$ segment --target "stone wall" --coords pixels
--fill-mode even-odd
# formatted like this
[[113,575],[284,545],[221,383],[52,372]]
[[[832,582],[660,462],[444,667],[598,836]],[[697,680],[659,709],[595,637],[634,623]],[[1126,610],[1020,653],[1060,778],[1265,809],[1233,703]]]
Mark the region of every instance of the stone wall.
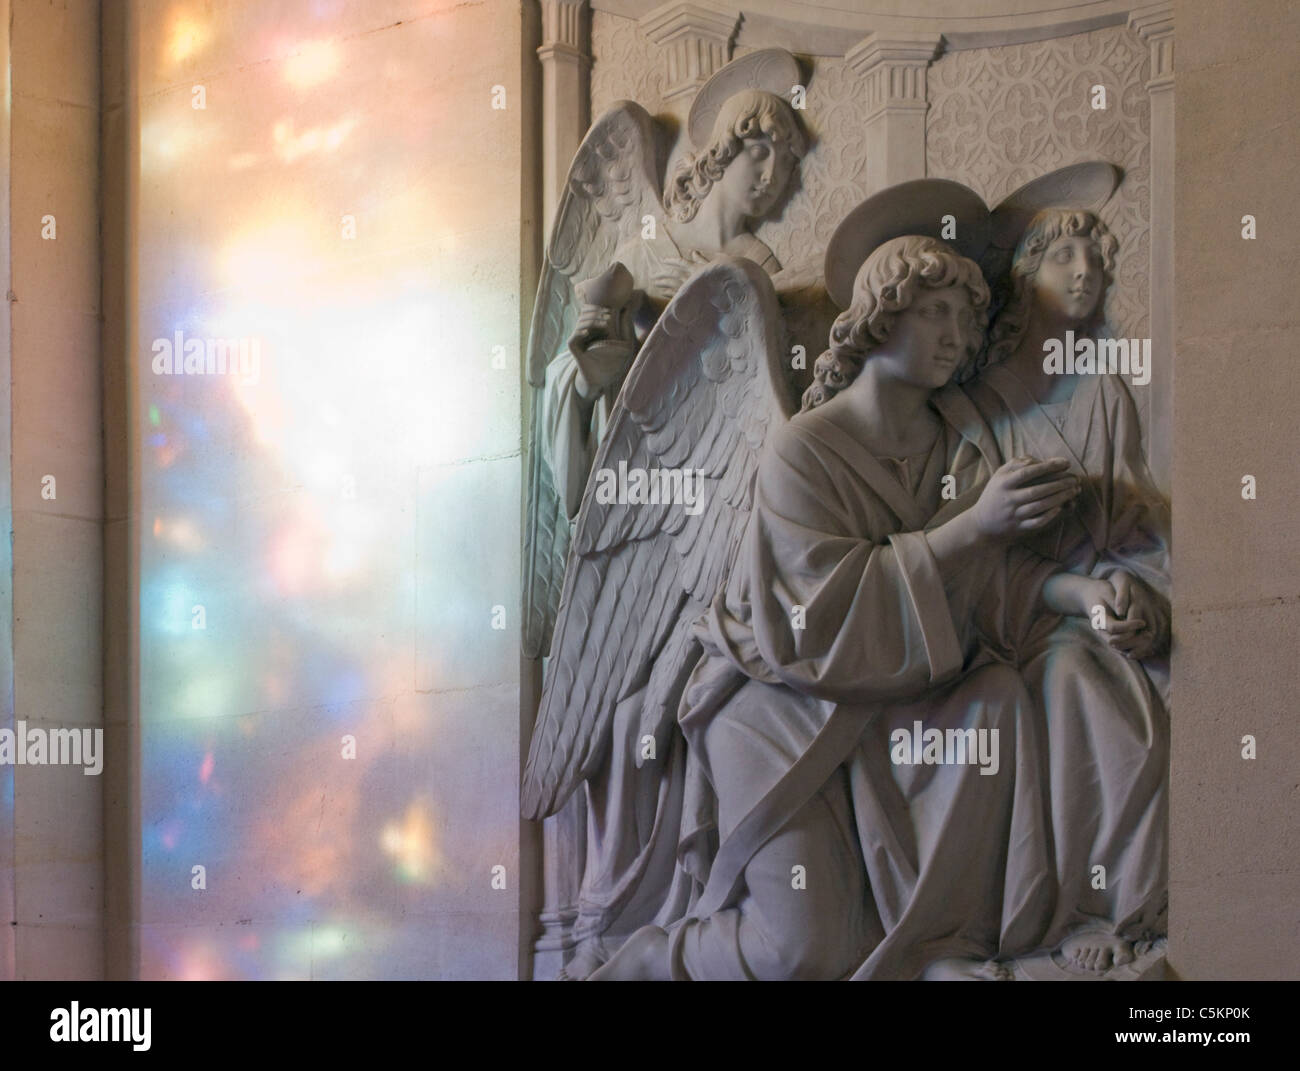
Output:
[[[5,491],[3,532],[12,531],[12,560],[5,537],[0,622],[3,643],[0,725],[10,729],[20,721],[35,730],[102,728],[101,620],[104,497],[99,363],[100,273],[97,169],[100,95],[98,54],[99,5],[88,0],[15,0],[2,6],[12,90],[2,153],[7,177],[0,217],[3,221],[8,299],[0,328],[7,361],[3,382],[11,387],[0,423]],[[103,977],[103,776],[87,776],[82,765],[0,766],[0,901],[4,934],[0,939],[0,976],[23,979]]]
[[[1228,6],[1208,0],[1181,0],[1176,6],[1176,294],[1177,382],[1174,411],[1173,496],[1176,539],[1170,964],[1184,978],[1294,978],[1300,975],[1300,824],[1295,820],[1300,743],[1296,722],[1300,677],[1295,638],[1300,634],[1300,512],[1296,493],[1294,336],[1300,263],[1295,241],[1295,206],[1300,194],[1294,167],[1300,131],[1295,105],[1300,87],[1300,7],[1285,0],[1257,0]],[[1243,476],[1256,477],[1257,499],[1243,500]],[[1244,214],[1256,217],[1257,238],[1242,238]],[[1243,759],[1244,736],[1254,737],[1257,758]]]
[[[139,618],[121,617],[138,650],[123,716],[126,746],[140,764],[123,806],[139,814],[121,833],[116,911],[127,918],[113,972],[149,978],[508,978],[517,975],[520,892],[518,586],[520,459],[518,352],[532,276],[521,248],[534,224],[522,168],[532,119],[524,89],[521,4],[510,1],[391,0],[380,4],[142,3],[130,4],[123,48],[128,116],[119,136],[140,139],[121,194],[130,212],[122,241],[135,292],[122,295],[123,340],[105,359],[127,370],[125,431],[132,444],[123,556]],[[211,348],[237,339],[249,361],[237,374],[158,363],[178,334]]]

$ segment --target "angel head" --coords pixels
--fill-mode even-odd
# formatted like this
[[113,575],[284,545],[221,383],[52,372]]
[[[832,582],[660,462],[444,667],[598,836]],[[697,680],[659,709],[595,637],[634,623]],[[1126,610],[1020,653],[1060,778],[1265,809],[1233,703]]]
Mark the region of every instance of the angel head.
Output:
[[850,306],[833,322],[828,347],[815,362],[813,383],[803,394],[802,409],[806,412],[827,401],[855,381],[869,357],[893,362],[900,377],[937,389],[945,384],[961,366],[973,360],[982,343],[981,330],[990,295],[979,266],[936,238],[911,235],[891,239],[874,249],[856,273]]
[[777,94],[761,90],[746,90],[729,97],[719,110],[707,146],[679,160],[664,195],[664,206],[671,220],[689,224],[709,195],[722,196],[735,213],[750,220],[760,218],[773,208],[784,193],[807,146],[791,106]]
[[1044,327],[1093,334],[1101,328],[1105,313],[1104,297],[1113,281],[1117,241],[1096,213],[1083,209],[1051,208],[1038,212],[1030,222],[1015,251],[1010,274],[1010,297],[990,328],[987,363],[999,362],[1014,352],[1033,318],[1038,317]]

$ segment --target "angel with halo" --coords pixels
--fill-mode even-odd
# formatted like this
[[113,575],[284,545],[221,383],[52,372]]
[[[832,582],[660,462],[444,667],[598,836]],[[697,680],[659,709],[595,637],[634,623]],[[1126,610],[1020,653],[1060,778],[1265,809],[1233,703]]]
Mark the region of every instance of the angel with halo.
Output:
[[[552,814],[606,759],[662,766],[660,743],[679,728],[687,742],[677,843],[677,885],[655,921],[634,933],[594,978],[998,977],[1002,960],[1035,949],[1051,904],[1042,779],[1032,757],[1040,753],[1027,695],[1009,654],[1048,600],[1083,615],[1082,580],[1012,544],[1054,521],[1079,490],[1063,461],[998,463],[991,435],[960,388],[944,386],[980,346],[988,291],[977,264],[934,237],[945,214],[955,217],[965,253],[979,255],[988,212],[977,195],[956,183],[923,180],[877,194],[845,220],[827,252],[828,291],[849,298],[796,417],[784,392],[775,293],[765,273],[743,260],[721,260],[692,278],[651,332],[621,394],[595,464],[696,469],[705,475],[704,509],[583,501],[522,796],[526,815]],[[975,765],[899,766],[890,743],[897,730],[915,728],[1000,737],[1000,767],[989,777]],[[616,723],[631,714],[637,730],[619,734]]]
[[[727,64],[702,87],[692,106],[687,126],[693,148],[678,161],[661,196],[656,160],[656,132],[650,116],[635,102],[619,101],[596,122],[575,155],[546,255],[529,341],[530,448],[524,562],[524,654],[537,659],[549,653],[574,522],[620,388],[648,332],[666,303],[692,272],[722,256],[744,256],[768,272],[780,271],[780,262],[750,228],[774,211],[788,191],[807,144],[788,98],[799,80],[799,67],[789,52],[768,48]],[[589,773],[585,868],[573,937],[580,945],[565,974],[582,979],[608,955],[601,938],[629,932],[650,919],[670,890],[675,833],[662,836],[674,823],[680,784],[667,768],[640,769],[612,757],[608,768]]]
[[992,212],[998,247],[1010,251],[1006,303],[993,322],[979,373],[965,388],[992,430],[1003,458],[1032,453],[1065,457],[1083,489],[1074,509],[1031,541],[1034,549],[1091,582],[1101,622],[1071,617],[1045,620],[1019,651],[1022,674],[1045,727],[1057,898],[1045,945],[1060,948],[1065,964],[1099,974],[1132,962],[1167,930],[1169,546],[1170,511],[1144,460],[1137,409],[1123,378],[1111,372],[1057,374],[1045,365],[1045,343],[1100,336],[1113,277],[1117,241],[1096,212],[1116,188],[1118,173],[1110,163],[1092,162],[1063,168],[1019,188]]

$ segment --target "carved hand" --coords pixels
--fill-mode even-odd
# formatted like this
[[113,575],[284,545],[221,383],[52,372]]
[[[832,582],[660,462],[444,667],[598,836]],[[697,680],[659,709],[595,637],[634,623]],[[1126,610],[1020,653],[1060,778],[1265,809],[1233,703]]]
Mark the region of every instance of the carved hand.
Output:
[[590,400],[621,383],[636,352],[637,342],[630,320],[623,309],[613,309],[597,305],[583,304],[574,331],[569,341],[569,349],[577,363],[580,375],[577,386],[580,394]]
[[1142,621],[1146,626],[1138,631],[1132,644],[1125,650],[1132,658],[1141,659],[1163,653],[1168,646],[1170,617],[1167,602],[1141,580],[1126,570],[1118,570],[1110,575],[1109,581],[1116,594],[1115,610],[1125,621]]
[[1063,572],[1051,577],[1043,586],[1042,601],[1049,608],[1058,613],[1093,619],[1096,608],[1102,608],[1102,622],[1093,621],[1093,626],[1104,633],[1107,645],[1131,658],[1142,658],[1151,644],[1148,623],[1135,612],[1136,607],[1126,599],[1121,599],[1112,581]]
[[685,283],[696,267],[679,258],[671,258],[665,262],[665,270],[654,276],[647,288],[648,295],[657,302],[668,302]]
[[1016,458],[1002,465],[992,476],[971,511],[976,528],[985,538],[997,541],[1008,541],[1042,528],[1053,521],[1079,492],[1081,484],[1074,475],[1067,473],[1068,461],[1061,457],[1039,462],[1032,458]]

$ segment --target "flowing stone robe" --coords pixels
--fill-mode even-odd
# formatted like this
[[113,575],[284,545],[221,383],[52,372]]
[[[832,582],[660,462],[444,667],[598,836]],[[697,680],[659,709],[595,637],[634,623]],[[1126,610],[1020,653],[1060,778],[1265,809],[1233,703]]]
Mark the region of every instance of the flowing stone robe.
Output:
[[[1069,618],[1042,621],[1020,652],[1023,676],[1045,723],[1058,901],[1044,943],[1054,945],[1076,930],[1100,929],[1133,939],[1166,932],[1169,727],[1167,656],[1138,663],[1111,649],[1086,618]],[[1154,484],[1141,449],[1141,432],[1135,405],[1123,380],[1113,375],[1081,375],[1070,402],[1041,407],[1018,378],[1003,365],[991,365],[967,389],[996,436],[1001,458],[1065,456],[1084,487],[1073,509],[1027,544],[1075,573],[1103,579],[1127,569],[1165,599],[1169,596],[1170,518],[1166,501]],[[1093,866],[1105,866],[1105,889],[1093,889]]]
[[[1032,758],[1039,750],[1029,699],[1010,661],[1037,608],[1042,583],[1058,567],[1012,548],[981,548],[945,583],[922,530],[973,504],[995,465],[996,448],[966,396],[952,386],[932,398],[944,427],[930,451],[906,460],[879,459],[815,409],[772,431],[758,473],[752,517],[729,582],[695,630],[705,651],[687,684],[679,717],[689,750],[681,865],[697,882],[695,901],[684,919],[660,921],[669,930],[669,970],[674,978],[915,978],[937,958],[1010,958],[1038,947],[1052,895],[1043,784]],[[978,765],[895,765],[890,758],[892,730],[923,728],[999,730],[998,773],[983,775]],[[951,473],[959,498],[945,504],[940,491]],[[793,625],[796,607],[804,608],[804,628]]]

